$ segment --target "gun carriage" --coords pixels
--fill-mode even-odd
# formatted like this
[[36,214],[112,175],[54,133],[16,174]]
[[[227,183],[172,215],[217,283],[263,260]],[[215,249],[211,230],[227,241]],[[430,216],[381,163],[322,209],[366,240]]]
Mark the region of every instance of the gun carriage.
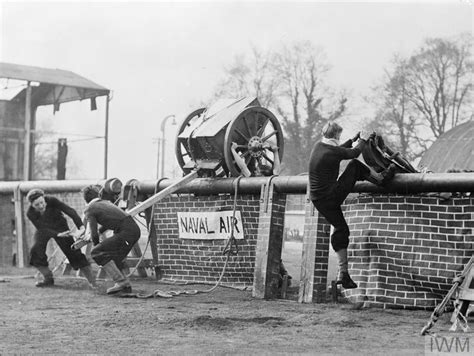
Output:
[[277,147],[280,162],[283,155],[283,135],[281,126],[274,114],[266,108],[262,107],[256,98],[243,98],[238,100],[220,100],[208,108],[201,108],[194,111],[185,118],[178,130],[176,141],[176,157],[179,165],[186,175],[198,165],[203,175],[221,177],[236,177],[241,175],[241,169],[237,163],[231,149],[232,145],[236,143],[235,150],[245,163],[252,175],[258,175],[258,166],[265,165],[274,168],[275,162],[274,154],[270,147]]

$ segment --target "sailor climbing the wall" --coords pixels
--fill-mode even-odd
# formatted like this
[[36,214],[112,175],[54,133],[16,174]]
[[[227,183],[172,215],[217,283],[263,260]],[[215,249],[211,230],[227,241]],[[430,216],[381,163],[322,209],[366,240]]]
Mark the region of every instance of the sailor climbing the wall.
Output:
[[[310,198],[315,207],[327,220],[334,228],[331,237],[331,244],[337,256],[339,268],[339,274],[336,282],[344,288],[357,288],[357,284],[351,278],[348,271],[348,263],[347,250],[350,232],[342,211],[341,205],[352,190],[357,180],[367,180],[378,185],[383,185],[393,178],[396,166],[391,165],[381,173],[377,173],[355,158],[359,156],[368,137],[362,137],[360,132],[346,142],[339,144],[340,138],[343,128],[334,122],[329,122],[323,128],[322,133],[323,139],[313,147],[310,158],[309,167]],[[342,174],[338,178],[340,161],[351,160]],[[352,148],[353,143],[360,140],[356,147]]]

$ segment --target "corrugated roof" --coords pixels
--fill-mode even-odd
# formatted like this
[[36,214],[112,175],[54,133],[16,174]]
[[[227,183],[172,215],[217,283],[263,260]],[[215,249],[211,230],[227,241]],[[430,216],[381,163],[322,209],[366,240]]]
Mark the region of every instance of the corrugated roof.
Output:
[[89,89],[99,90],[108,93],[109,89],[99,85],[81,76],[69,71],[58,69],[53,69],[30,66],[14,64],[10,63],[0,62],[0,77],[5,78],[37,82],[42,83]]
[[419,167],[423,167],[437,173],[444,173],[451,169],[462,170],[474,170],[474,121],[471,120],[455,127],[441,135],[424,154],[420,160]]
[[[39,86],[32,86],[32,105],[36,106],[54,104],[58,104],[72,101],[83,100],[108,95],[110,90],[72,72],[58,69],[52,69],[21,65],[0,62],[0,78],[4,78],[16,81],[27,81],[40,83]],[[8,100],[25,100],[26,93],[26,89],[22,89],[18,94]]]

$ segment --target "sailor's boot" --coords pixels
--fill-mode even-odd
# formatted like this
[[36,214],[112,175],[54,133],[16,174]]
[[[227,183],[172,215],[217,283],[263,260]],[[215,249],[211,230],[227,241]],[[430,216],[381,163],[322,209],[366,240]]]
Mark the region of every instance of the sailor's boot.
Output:
[[348,289],[350,289],[357,288],[357,284],[352,280],[348,272],[348,264],[347,249],[342,249],[335,252],[338,260],[339,269],[339,273],[336,284],[341,284],[343,288]]
[[102,267],[115,283],[113,287],[107,289],[107,294],[114,294],[120,292],[131,293],[132,289],[129,281],[127,277],[122,273],[113,260],[112,260],[102,266]]
[[36,267],[43,276],[43,281],[40,281],[36,282],[36,287],[47,287],[52,286],[54,285],[54,281],[53,274],[49,267],[43,266]]
[[370,172],[365,178],[366,180],[372,183],[377,185],[382,186],[386,185],[390,180],[392,180],[395,174],[396,167],[393,163],[391,164],[390,164],[388,168],[379,173],[376,172],[371,169],[370,168]]
[[80,270],[83,275],[87,280],[89,284],[89,285],[92,289],[96,289],[97,288],[96,279],[94,275],[93,274],[92,267],[90,265],[80,268]]

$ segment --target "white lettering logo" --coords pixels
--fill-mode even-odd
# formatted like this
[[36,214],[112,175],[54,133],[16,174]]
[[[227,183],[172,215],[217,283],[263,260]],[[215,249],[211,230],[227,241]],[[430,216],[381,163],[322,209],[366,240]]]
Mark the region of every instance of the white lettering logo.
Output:
[[[218,212],[178,212],[177,214],[179,237],[185,239],[228,239],[232,232],[235,239],[243,239],[243,227],[240,210],[235,212],[235,220],[233,217],[233,211],[220,211]],[[234,221],[233,226],[232,225],[233,219]]]

